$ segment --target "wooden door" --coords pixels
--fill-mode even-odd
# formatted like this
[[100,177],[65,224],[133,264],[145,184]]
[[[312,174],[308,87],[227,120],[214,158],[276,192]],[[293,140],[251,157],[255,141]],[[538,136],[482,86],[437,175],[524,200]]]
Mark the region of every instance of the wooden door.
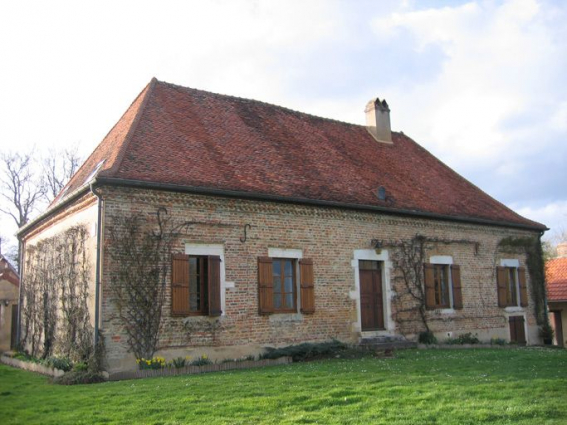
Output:
[[515,343],[522,345],[526,344],[525,330],[524,323],[524,316],[509,316],[510,336],[510,342]]
[[362,260],[359,262],[360,276],[360,289],[361,311],[361,319],[362,331],[380,330],[384,329],[383,298],[382,287],[382,280],[380,263],[376,261],[370,261]]

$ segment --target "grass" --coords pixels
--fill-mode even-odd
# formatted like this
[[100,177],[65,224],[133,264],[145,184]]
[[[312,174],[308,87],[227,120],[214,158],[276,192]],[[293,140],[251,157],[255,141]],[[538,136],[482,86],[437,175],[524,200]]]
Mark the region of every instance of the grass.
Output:
[[537,348],[503,350],[491,349],[459,350],[411,350],[398,352],[394,358],[375,359],[370,357],[352,360],[337,359],[242,371],[115,382],[92,385],[60,386],[49,384],[45,377],[0,365],[0,424],[66,424],[119,423],[170,424],[196,423],[203,424],[295,424],[300,423],[383,424],[567,424],[567,351]]

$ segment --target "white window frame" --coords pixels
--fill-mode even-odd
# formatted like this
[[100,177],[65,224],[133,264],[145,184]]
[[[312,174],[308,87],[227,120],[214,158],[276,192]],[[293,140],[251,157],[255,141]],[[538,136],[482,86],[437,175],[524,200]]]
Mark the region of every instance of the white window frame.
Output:
[[226,307],[225,294],[227,288],[234,288],[234,282],[226,282],[224,247],[222,244],[203,244],[185,243],[185,254],[193,256],[219,256],[221,261],[220,264],[220,288],[221,304],[222,316],[225,316],[226,312]]
[[[505,307],[505,312],[514,313],[518,312],[522,312],[525,310],[521,305],[521,299],[519,278],[518,271],[520,264],[518,259],[501,259],[500,263],[501,267],[515,268],[516,299],[517,305]],[[527,338],[527,332],[526,334],[526,340]]]
[[442,255],[437,255],[429,257],[429,263],[435,265],[447,265],[448,267],[449,298],[450,308],[436,309],[434,310],[442,314],[450,314],[455,313],[454,305],[453,290],[453,283],[451,266],[454,264],[452,256]]
[[[354,274],[354,281],[355,289],[349,292],[349,298],[355,301],[356,305],[357,321],[352,324],[353,331],[363,334],[384,335],[391,335],[395,333],[395,323],[391,318],[391,301],[394,295],[391,285],[390,278],[391,270],[393,266],[389,258],[389,252],[385,249],[380,250],[370,249],[353,250],[353,257],[351,264]],[[382,270],[383,311],[384,317],[384,330],[366,332],[362,332],[360,288],[360,268],[359,264],[360,260],[378,261],[382,263],[381,272]]]
[[296,280],[295,284],[296,288],[296,308],[294,313],[284,312],[274,312],[274,315],[292,315],[300,313],[301,299],[300,280],[301,278],[299,262],[303,257],[303,251],[300,249],[296,249],[269,247],[268,250],[268,256],[273,259],[276,258],[280,258],[291,259],[295,260],[295,270]]

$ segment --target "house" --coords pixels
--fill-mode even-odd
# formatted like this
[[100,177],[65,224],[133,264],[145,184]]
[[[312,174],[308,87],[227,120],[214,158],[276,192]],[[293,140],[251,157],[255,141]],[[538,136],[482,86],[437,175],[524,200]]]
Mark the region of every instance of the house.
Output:
[[[189,354],[221,359],[261,353],[264,347],[333,339],[356,343],[365,337],[399,336],[413,340],[427,330],[441,339],[472,331],[481,339],[500,338],[530,345],[540,342],[538,327],[546,317],[542,283],[527,266],[527,252],[512,241],[537,243],[547,227],[518,215],[454,172],[404,133],[391,131],[389,105],[377,98],[365,105],[366,125],[356,125],[315,116],[266,103],[182,87],[152,79],[43,215],[18,231],[24,247],[21,330],[22,342],[36,351],[53,350],[78,356],[66,342],[68,335],[85,335],[80,356],[90,351],[88,340],[103,341],[109,371],[132,368],[137,357],[156,352],[168,358]],[[33,312],[38,292],[49,314]],[[79,319],[61,313],[61,300]],[[68,275],[76,276],[79,285],[69,283]],[[68,296],[74,287],[79,296]]]
[[0,352],[7,351],[15,348],[18,305],[19,281],[19,276],[17,271],[9,262],[4,255],[0,254]]
[[567,328],[567,243],[565,242],[558,245],[557,250],[558,255],[557,258],[551,259],[546,262],[546,278],[548,301],[548,307],[550,315],[550,323],[554,330],[554,343],[560,346],[567,347],[567,340],[564,332]]

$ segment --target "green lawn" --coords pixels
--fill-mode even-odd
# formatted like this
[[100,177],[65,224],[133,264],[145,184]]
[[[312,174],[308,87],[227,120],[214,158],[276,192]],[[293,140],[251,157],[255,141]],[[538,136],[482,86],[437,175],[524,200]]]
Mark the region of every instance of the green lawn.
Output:
[[567,424],[567,351],[534,348],[503,350],[411,350],[398,352],[395,358],[382,359],[366,358],[354,360],[338,359],[251,370],[65,387],[49,384],[45,377],[0,365],[0,423],[80,424],[84,423],[211,424],[215,423],[238,424],[260,423],[281,424],[303,423],[394,424],[474,424],[478,423],[519,424]]

